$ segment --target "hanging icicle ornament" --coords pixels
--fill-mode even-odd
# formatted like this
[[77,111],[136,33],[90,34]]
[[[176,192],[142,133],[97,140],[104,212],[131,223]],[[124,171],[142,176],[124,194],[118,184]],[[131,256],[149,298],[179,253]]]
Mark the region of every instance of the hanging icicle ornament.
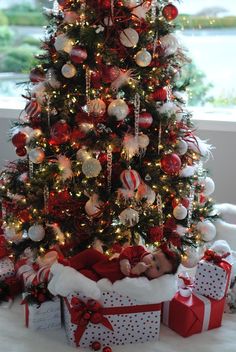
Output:
[[111,193],[111,189],[112,173],[112,147],[109,145],[107,149],[107,182],[108,192]]
[[135,95],[134,102],[134,108],[135,122],[134,126],[135,132],[135,136],[136,140],[138,140],[139,130],[139,126],[140,110],[140,96],[137,92]]
[[162,227],[163,227],[163,216],[162,201],[161,195],[158,193],[156,198],[157,202],[157,206],[159,217],[159,226]]
[[48,94],[47,96],[47,109],[46,107],[47,111],[47,119],[48,127],[50,130],[51,126],[51,107],[50,109],[51,98]]
[[81,8],[80,20],[80,24],[82,28],[85,26],[86,20],[85,12],[86,8],[86,0],[84,0],[81,5],[81,6],[80,10]]
[[158,136],[158,153],[159,155],[162,148],[161,142],[162,136],[162,125],[160,121]]
[[187,227],[190,228],[192,220],[193,208],[193,204],[195,196],[195,187],[196,186],[192,185],[190,190],[189,199],[188,213],[187,222]]
[[45,214],[48,214],[49,212],[49,207],[48,203],[49,197],[49,189],[47,185],[45,185],[44,188],[43,197],[44,195],[44,210]]
[[53,2],[52,13],[54,16],[58,16],[60,9],[59,5],[57,0],[54,0]]
[[153,59],[158,57],[158,54],[156,50],[157,50],[158,41],[159,35],[157,30],[154,37],[153,52]]
[[111,17],[114,18],[114,0],[111,0]]
[[32,161],[29,159],[31,158],[28,159],[29,165],[29,178],[32,179],[34,175],[34,165]]
[[152,0],[151,7],[151,21],[154,22],[155,22],[157,14],[157,5],[158,7],[157,2],[157,0]]
[[86,69],[86,93],[87,107],[88,115],[90,115],[90,97],[91,81],[91,72],[88,66]]
[[167,102],[171,102],[173,100],[172,97],[173,96],[172,93],[172,89],[170,83],[169,86],[168,84],[166,88],[167,94]]

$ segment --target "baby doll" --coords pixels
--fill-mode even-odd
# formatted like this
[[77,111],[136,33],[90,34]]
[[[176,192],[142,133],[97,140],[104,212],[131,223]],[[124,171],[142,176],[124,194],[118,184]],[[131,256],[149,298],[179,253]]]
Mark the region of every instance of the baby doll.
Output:
[[126,247],[117,258],[111,260],[108,256],[93,248],[87,249],[68,259],[68,265],[69,265],[87,277],[95,281],[105,278],[109,279],[112,283],[125,277],[132,277],[145,276],[149,279],[157,278],[165,274],[171,273],[174,274],[177,270],[180,263],[180,254],[176,251],[170,250],[167,246],[163,246],[151,253],[142,246],[138,245]]

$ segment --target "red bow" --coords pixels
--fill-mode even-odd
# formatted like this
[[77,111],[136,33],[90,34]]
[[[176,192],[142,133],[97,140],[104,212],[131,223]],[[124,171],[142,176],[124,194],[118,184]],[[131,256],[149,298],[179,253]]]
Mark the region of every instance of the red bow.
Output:
[[209,249],[205,251],[203,259],[207,261],[212,261],[213,263],[218,264],[225,258],[231,254],[228,252],[222,255],[217,254],[217,253],[210,249]]
[[184,276],[185,275],[181,273],[177,276],[181,279],[182,279],[185,286],[192,286],[193,281],[190,277]]
[[86,302],[86,303],[79,299],[80,298],[73,297],[71,301],[71,322],[74,324],[78,325],[83,328],[87,326],[89,322],[93,323],[94,324],[100,324],[104,325],[108,329],[113,331],[113,328],[111,324],[107,318],[103,316],[103,308],[99,302],[91,299]]

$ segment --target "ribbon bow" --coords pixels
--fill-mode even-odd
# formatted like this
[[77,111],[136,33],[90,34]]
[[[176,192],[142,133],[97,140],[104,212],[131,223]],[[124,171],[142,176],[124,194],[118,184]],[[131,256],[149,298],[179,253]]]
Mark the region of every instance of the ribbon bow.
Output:
[[212,262],[215,264],[217,264],[221,263],[223,259],[224,259],[231,254],[228,252],[224,253],[226,254],[221,255],[217,254],[217,253],[210,249],[209,249],[205,251],[203,259],[207,261]]
[[107,318],[103,315],[103,308],[101,304],[97,301],[91,299],[86,302],[84,302],[78,298],[77,297],[73,297],[71,301],[71,322],[74,324],[84,327],[86,327],[90,321],[93,324],[101,324],[103,325],[110,330],[113,331],[113,328],[111,324]]

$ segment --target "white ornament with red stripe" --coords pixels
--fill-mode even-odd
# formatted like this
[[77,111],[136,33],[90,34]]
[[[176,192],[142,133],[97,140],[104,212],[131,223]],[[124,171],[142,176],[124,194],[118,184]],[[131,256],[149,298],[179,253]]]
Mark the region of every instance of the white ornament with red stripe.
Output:
[[149,128],[152,124],[153,122],[153,118],[151,114],[147,112],[141,112],[139,116],[139,120],[138,122],[139,126],[141,129],[145,129]]
[[124,188],[135,191],[139,186],[141,181],[141,178],[138,172],[134,170],[130,169],[129,170],[125,170],[121,173],[120,178],[122,183],[124,187]]
[[25,111],[27,115],[31,118],[35,118],[39,116],[41,112],[41,105],[36,101],[37,100],[33,98],[28,102],[27,103],[25,107]]

